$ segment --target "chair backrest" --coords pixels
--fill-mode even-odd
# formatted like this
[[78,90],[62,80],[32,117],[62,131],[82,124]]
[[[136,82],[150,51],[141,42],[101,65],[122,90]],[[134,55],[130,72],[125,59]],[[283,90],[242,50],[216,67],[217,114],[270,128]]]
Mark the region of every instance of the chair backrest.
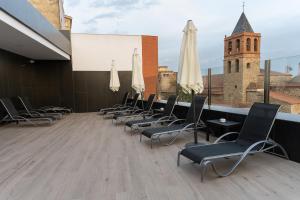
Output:
[[[206,101],[207,97],[203,97],[201,96],[195,95],[193,99],[190,107],[189,108],[186,118],[186,122],[189,123],[194,123],[194,119],[196,123],[198,123],[200,119],[203,109],[204,105]],[[195,112],[195,120],[194,117],[194,110]]]
[[275,121],[276,116],[280,107],[280,105],[270,104],[258,103],[254,103],[250,109],[250,110],[246,118],[237,140],[237,143],[244,144],[252,144],[259,141],[264,140],[266,140],[269,136],[270,132]]
[[1,98],[0,101],[7,113],[10,117],[12,119],[14,119],[14,117],[19,115],[19,114],[12,102],[9,98]]
[[154,94],[150,94],[152,95],[149,95],[147,102],[147,104],[145,108],[145,111],[148,111],[152,109],[152,104],[153,106],[154,100],[156,95]]
[[126,105],[128,100],[129,94],[129,92],[126,92],[123,97],[122,101],[122,105]]
[[175,105],[176,102],[178,97],[177,95],[170,95],[167,101],[167,103],[164,109],[163,115],[167,116],[171,116],[173,112]]
[[22,97],[18,96],[18,98],[21,103],[21,104],[25,109],[27,113],[30,113],[31,110],[33,110],[33,108],[30,102],[28,97]]
[[135,108],[137,106],[139,95],[140,97],[140,93],[136,93],[134,96],[134,97],[131,103],[131,106]]

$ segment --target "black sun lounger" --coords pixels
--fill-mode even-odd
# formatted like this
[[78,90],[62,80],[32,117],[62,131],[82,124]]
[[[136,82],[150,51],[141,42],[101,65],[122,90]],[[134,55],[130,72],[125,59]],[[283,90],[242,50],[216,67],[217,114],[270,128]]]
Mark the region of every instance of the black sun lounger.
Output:
[[[275,120],[278,111],[280,107],[279,105],[258,103],[254,103],[250,110],[248,115],[246,118],[240,133],[232,132],[225,134],[217,139],[213,144],[188,147],[178,152],[178,157],[177,164],[179,167],[180,161],[180,156],[182,155],[196,163],[200,164],[201,168],[201,180],[202,182],[207,168],[210,164],[214,171],[218,176],[223,177],[230,175],[246,157],[250,154],[261,153],[275,148],[279,148],[283,153],[283,157],[288,158],[287,152],[283,148],[283,147],[269,138],[269,135]],[[233,157],[237,157],[238,159],[234,161],[233,165],[226,171],[221,173],[215,166],[215,161],[226,158],[230,158]],[[224,137],[231,134],[239,134],[238,137],[235,141],[225,142],[220,142]]]
[[24,109],[25,113],[23,114],[25,114],[31,118],[41,117],[42,118],[50,118],[54,120],[58,119],[62,119],[63,115],[60,113],[48,113],[44,110],[40,109],[34,109],[32,105],[27,97],[20,97],[19,95],[18,99],[20,103]]
[[[162,127],[148,128],[144,130],[140,133],[140,142],[142,138],[142,136],[145,136],[151,139],[151,149],[152,147],[153,141],[156,140],[160,141],[160,137],[164,135],[169,135],[176,134],[169,140],[168,145],[172,144],[176,139],[178,136],[189,131],[193,131],[195,128],[195,124],[197,130],[202,129],[205,127],[205,123],[201,120],[201,116],[204,105],[206,101],[206,97],[196,96],[194,96],[192,103],[190,107],[186,116],[186,119],[178,119],[165,126]],[[194,122],[194,108],[195,110],[195,117],[196,125]]]
[[138,101],[138,99],[140,95],[139,93],[138,93],[134,95],[133,99],[129,105],[129,106],[123,109],[119,109],[117,110],[106,112],[105,117],[110,118],[111,118],[116,115],[118,115],[122,113],[130,113],[135,111],[139,109],[137,105]]
[[[73,110],[65,107],[51,106],[42,106],[44,107],[37,108],[33,108],[31,109],[35,110],[39,112],[48,113],[60,113],[62,114],[69,113],[73,112],[71,111]],[[22,100],[28,103],[29,104],[30,102],[28,97],[24,97],[23,95]]]
[[167,103],[164,109],[163,113],[156,114],[144,117],[146,119],[128,121],[125,123],[125,127],[129,127],[132,129],[137,129],[140,127],[148,127],[154,124],[166,122],[169,122],[177,118],[172,114],[177,100],[177,96],[176,95],[172,95],[170,96],[169,97]]
[[116,123],[120,122],[124,122],[124,120],[128,121],[129,119],[136,118],[140,118],[144,116],[150,116],[148,115],[152,114],[152,106],[156,95],[154,94],[150,94],[152,95],[149,95],[146,105],[146,107],[141,109],[137,109],[132,112],[129,112],[117,113],[113,116],[113,120],[117,121],[116,122]]
[[0,101],[5,110],[6,110],[7,114],[1,121],[4,122],[14,122],[18,123],[21,122],[25,122],[29,123],[33,125],[36,125],[35,121],[36,122],[43,122],[47,123],[52,124],[53,121],[52,118],[40,117],[26,117],[21,115],[16,109],[12,102],[9,98],[1,98]]
[[117,110],[125,109],[128,108],[127,101],[128,103],[129,92],[126,92],[123,97],[121,104],[116,104],[109,108],[106,108],[98,109],[98,113],[99,115],[103,115],[107,113],[107,112],[111,112]]

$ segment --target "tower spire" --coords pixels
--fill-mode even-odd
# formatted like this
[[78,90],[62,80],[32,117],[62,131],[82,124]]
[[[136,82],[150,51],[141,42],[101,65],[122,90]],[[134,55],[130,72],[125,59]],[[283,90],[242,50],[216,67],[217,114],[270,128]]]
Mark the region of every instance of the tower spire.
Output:
[[242,5],[243,9],[243,14],[245,10],[245,2],[243,2],[243,7]]

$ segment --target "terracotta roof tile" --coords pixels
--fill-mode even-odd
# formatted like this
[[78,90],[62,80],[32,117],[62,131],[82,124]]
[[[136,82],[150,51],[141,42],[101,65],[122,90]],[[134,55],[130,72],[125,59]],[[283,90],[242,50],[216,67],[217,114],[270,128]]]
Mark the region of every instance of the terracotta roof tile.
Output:
[[270,92],[270,97],[277,100],[288,103],[289,104],[300,104],[300,98],[299,98],[292,96],[279,92]]

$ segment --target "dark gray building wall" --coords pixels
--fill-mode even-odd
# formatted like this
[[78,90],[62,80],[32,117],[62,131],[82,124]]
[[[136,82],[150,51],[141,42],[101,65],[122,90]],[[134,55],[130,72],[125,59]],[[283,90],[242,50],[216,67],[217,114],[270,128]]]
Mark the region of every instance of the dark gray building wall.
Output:
[[72,69],[71,62],[67,61],[35,61],[35,63],[30,63],[28,59],[23,57],[0,49],[0,97],[5,97],[28,96],[34,106],[38,107],[44,105],[56,105],[72,107],[74,106],[73,98],[72,73]]
[[75,110],[78,112],[95,112],[98,108],[102,108],[110,106],[121,102],[122,99],[125,92],[131,91],[131,72],[118,72],[121,86],[119,92],[113,93],[109,88],[110,72],[99,72],[101,71],[93,72],[88,72],[76,71],[73,72],[74,82]]
[[84,72],[80,71],[72,72],[72,61],[36,61],[31,64],[29,59],[0,49],[0,97],[5,97],[28,96],[35,107],[50,105],[65,106],[71,108],[76,112],[93,112],[100,108],[110,106],[120,102],[122,100],[123,94],[127,91],[131,91],[131,72],[119,72],[120,83],[121,85],[120,90],[117,94],[110,91],[109,86],[110,72]]

